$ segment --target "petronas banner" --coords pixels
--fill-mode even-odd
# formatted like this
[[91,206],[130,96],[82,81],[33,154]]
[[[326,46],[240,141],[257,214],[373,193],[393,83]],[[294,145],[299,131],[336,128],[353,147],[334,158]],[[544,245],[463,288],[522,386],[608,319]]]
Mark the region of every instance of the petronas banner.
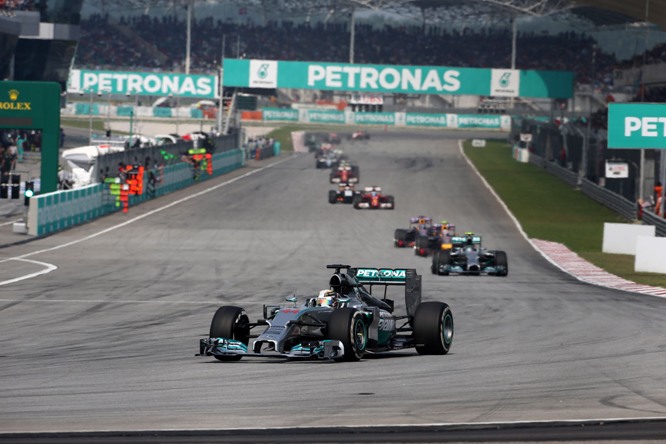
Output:
[[384,93],[475,95],[501,97],[569,98],[573,96],[573,72],[563,71],[546,71],[422,66],[374,65],[264,60],[224,59],[223,85],[235,87],[305,89]]

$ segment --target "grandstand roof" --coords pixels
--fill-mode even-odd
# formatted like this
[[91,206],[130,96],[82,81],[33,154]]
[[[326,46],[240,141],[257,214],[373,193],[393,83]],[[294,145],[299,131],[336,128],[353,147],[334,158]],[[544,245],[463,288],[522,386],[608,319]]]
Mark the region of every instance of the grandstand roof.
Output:
[[454,17],[492,16],[495,20],[508,19],[518,15],[544,16],[562,13],[582,17],[598,26],[623,24],[635,22],[650,22],[666,30],[666,0],[245,0],[241,2],[237,0],[121,0],[86,0],[87,2],[122,3],[123,7],[149,8],[154,6],[181,7],[190,2],[197,3],[221,4],[225,3],[263,8],[267,13],[278,12],[285,14],[295,13],[304,14],[325,13],[332,17],[348,15],[351,10],[365,9],[389,12],[401,15],[422,16],[424,20],[449,20]]

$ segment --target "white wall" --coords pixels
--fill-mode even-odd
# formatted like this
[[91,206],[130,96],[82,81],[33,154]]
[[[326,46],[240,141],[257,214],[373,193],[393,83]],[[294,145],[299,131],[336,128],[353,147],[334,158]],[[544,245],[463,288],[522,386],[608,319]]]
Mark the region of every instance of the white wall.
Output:
[[647,225],[626,224],[616,223],[604,223],[603,240],[602,252],[613,254],[626,254],[635,255],[637,239],[640,236],[651,237],[655,238],[655,227]]

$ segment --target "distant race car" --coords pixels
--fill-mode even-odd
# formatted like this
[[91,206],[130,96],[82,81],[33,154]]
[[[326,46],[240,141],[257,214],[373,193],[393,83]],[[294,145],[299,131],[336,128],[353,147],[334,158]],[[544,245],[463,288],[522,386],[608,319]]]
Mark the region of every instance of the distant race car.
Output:
[[419,233],[416,237],[414,245],[415,254],[418,256],[426,257],[438,251],[451,249],[452,245],[451,240],[456,234],[454,225],[445,220],[438,224],[434,224],[426,230],[425,234]]
[[[421,302],[421,277],[415,269],[353,268],[348,265],[334,264],[326,267],[336,270],[329,281],[329,287],[299,303],[296,296],[285,298],[289,305],[264,305],[262,318],[252,323],[243,308],[236,306],[222,306],[215,313],[211,323],[209,336],[199,340],[199,356],[212,356],[220,361],[237,361],[245,357],[272,357],[302,359],[323,358],[344,361],[358,361],[366,354],[413,348],[420,354],[443,355],[448,353],[452,344],[454,329],[453,316],[449,306],[442,302]],[[396,286],[404,288],[405,314],[396,314],[393,300],[387,298],[387,289]],[[383,288],[378,296],[373,295],[372,290],[378,286]],[[262,331],[253,335],[253,330],[260,327]]]
[[504,277],[508,275],[508,261],[506,252],[497,250],[487,250],[481,246],[481,237],[468,232],[463,236],[456,236],[451,239],[453,249],[439,251],[433,254],[431,269],[433,274],[442,275],[458,274],[467,275],[491,275]]
[[371,187],[365,187],[361,193],[357,194],[354,198],[353,206],[357,209],[395,209],[394,196],[383,194],[380,186],[373,186]]
[[354,131],[349,137],[350,140],[369,140],[370,136],[368,132],[364,131]]
[[354,184],[359,182],[359,177],[360,175],[358,166],[352,165],[346,162],[340,162],[337,168],[332,169],[330,176],[330,183],[341,183]]
[[324,150],[318,152],[315,156],[315,163],[317,169],[326,168],[337,168],[341,160],[347,159],[341,150]]
[[329,143],[334,144],[339,144],[341,143],[341,139],[339,135],[336,133],[330,133],[325,136],[324,140]]
[[424,236],[427,234],[427,230],[432,226],[432,218],[427,216],[419,216],[415,217],[411,217],[409,228],[399,228],[394,231],[394,246],[398,248],[414,247],[416,239],[420,234]]
[[355,196],[359,195],[359,191],[354,190],[354,185],[350,184],[340,184],[337,190],[330,190],[328,196],[328,200],[330,204],[342,203],[349,204],[353,204]]

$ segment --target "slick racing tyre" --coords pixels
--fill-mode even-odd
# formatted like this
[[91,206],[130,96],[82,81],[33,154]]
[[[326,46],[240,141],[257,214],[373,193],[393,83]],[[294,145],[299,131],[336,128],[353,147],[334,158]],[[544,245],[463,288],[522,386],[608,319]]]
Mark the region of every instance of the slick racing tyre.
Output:
[[345,307],[334,310],[328,323],[328,339],[338,340],[344,345],[344,354],[341,360],[350,361],[357,361],[361,359],[365,352],[367,346],[368,336],[368,330],[363,318],[362,313],[353,308],[349,308]]
[[337,194],[335,190],[330,190],[328,196],[328,200],[330,204],[335,204],[337,201]]
[[396,248],[405,247],[408,243],[407,239],[408,235],[407,230],[403,229],[396,229],[394,233],[394,245]]
[[508,274],[509,269],[508,266],[508,262],[507,255],[505,251],[495,251],[495,265],[498,269],[497,276],[506,277]]
[[[442,275],[447,275],[449,274],[447,266],[450,264],[450,260],[451,250],[443,250],[436,253],[437,257],[438,266],[435,274]],[[442,271],[442,267],[444,267],[444,271]]]
[[[249,325],[249,318],[242,307],[230,306],[222,306],[216,312],[211,322],[209,338],[219,338],[236,339],[248,346],[250,332]],[[238,355],[222,356],[215,355],[214,357],[220,361],[236,361],[240,360],[242,356]]]
[[415,243],[415,255],[425,257],[429,256],[428,255],[428,238],[425,236],[417,236]]
[[448,353],[452,343],[454,328],[452,312],[446,303],[438,302],[423,302],[418,306],[414,316],[413,325],[413,335],[415,342],[415,347],[418,353],[424,355],[443,355]]
[[391,204],[390,205],[389,209],[391,209],[391,210],[395,209],[394,196],[388,196],[387,199],[387,203]]
[[431,270],[432,274],[439,274],[440,257],[441,251],[435,251],[432,258]]

